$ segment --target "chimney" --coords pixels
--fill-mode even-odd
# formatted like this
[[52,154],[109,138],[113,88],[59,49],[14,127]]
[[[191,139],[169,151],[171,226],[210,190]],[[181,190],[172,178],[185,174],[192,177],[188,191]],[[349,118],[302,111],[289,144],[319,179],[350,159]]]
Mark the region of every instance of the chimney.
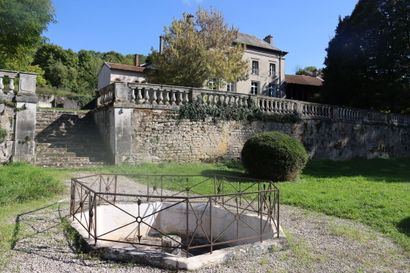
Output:
[[134,57],[134,66],[139,66],[140,64],[139,54],[135,54]]
[[267,35],[263,40],[268,43],[272,45],[273,43],[273,36],[271,35]]
[[160,54],[163,53],[164,45],[164,40],[163,36],[160,36],[159,39],[159,43],[160,41],[159,46],[159,52]]

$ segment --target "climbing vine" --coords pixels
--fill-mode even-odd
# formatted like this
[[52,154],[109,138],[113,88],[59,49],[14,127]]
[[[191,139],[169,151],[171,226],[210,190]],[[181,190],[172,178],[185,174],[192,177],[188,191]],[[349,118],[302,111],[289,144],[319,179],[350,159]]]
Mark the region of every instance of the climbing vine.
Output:
[[7,136],[7,131],[5,129],[1,128],[0,129],[0,143],[3,143],[5,140]]
[[224,120],[234,120],[238,121],[242,120],[253,121],[269,121],[285,123],[296,123],[300,121],[300,117],[296,114],[271,114],[265,113],[255,106],[248,107],[227,105],[225,106],[220,105],[216,106],[209,106],[199,100],[192,103],[186,104],[180,107],[178,115],[178,119],[188,119],[192,121],[203,121],[208,118],[212,118],[213,121]]

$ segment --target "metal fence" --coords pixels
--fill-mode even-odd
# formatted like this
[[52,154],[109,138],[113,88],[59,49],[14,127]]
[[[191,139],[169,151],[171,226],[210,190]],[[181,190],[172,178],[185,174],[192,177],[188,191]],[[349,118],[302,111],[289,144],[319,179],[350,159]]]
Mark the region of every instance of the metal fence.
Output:
[[[96,245],[100,242],[124,243],[137,247],[146,246],[164,248],[163,240],[167,239],[171,243],[169,247],[173,250],[183,251],[188,257],[193,255],[197,252],[211,252],[218,248],[279,237],[279,190],[272,182],[240,177],[224,176],[157,175],[123,174],[100,174],[71,179],[70,215],[75,222],[79,223]],[[107,218],[101,208],[106,211],[115,210],[124,217],[122,221],[111,221],[108,227],[101,225],[102,218]],[[169,220],[179,227],[178,233],[170,224],[164,224],[165,217],[159,215],[168,215]],[[120,238],[112,235],[126,230],[127,236]],[[128,187],[123,183],[129,183],[134,180],[139,187]],[[178,217],[172,217],[177,209],[180,213]],[[172,235],[177,233],[181,240]]]

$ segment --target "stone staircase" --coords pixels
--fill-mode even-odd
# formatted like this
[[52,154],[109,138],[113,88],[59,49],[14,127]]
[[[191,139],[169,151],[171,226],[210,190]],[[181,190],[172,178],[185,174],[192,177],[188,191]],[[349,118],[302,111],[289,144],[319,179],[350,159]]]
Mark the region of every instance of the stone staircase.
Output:
[[36,165],[47,167],[78,167],[99,166],[109,164],[110,154],[106,146],[102,141],[97,128],[90,114],[84,112],[60,111],[39,109],[37,112],[36,135]]

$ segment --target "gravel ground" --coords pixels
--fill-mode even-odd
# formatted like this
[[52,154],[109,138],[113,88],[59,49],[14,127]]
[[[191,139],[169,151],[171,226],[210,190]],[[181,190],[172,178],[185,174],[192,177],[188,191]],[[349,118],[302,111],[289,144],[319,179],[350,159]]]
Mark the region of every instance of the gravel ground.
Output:
[[[222,265],[202,269],[198,272],[321,272],[410,272],[410,255],[385,236],[374,231],[368,227],[354,222],[311,212],[298,208],[281,205],[281,225],[287,235],[289,247],[284,250],[279,250],[263,255],[244,253]],[[68,200],[63,200],[59,203],[53,204],[48,207],[40,208],[17,217],[18,222],[15,234],[17,241],[13,249],[9,253],[9,261],[3,272],[51,273],[58,272],[111,272],[115,273],[136,272],[140,273],[169,272],[164,270],[147,266],[109,262],[100,260],[84,254],[76,254],[64,235],[60,219],[68,214]],[[133,182],[124,180],[119,183],[121,187],[118,192],[136,192],[145,190],[145,187],[137,185]]]

